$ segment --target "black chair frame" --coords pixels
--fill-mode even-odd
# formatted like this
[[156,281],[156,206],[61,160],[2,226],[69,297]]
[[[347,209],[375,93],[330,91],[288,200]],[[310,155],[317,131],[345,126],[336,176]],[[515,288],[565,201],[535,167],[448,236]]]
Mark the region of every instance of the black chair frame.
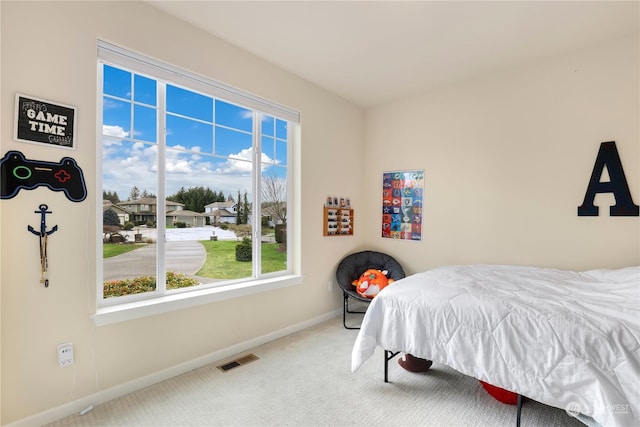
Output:
[[359,295],[351,282],[358,279],[362,273],[369,269],[387,270],[387,277],[395,280],[399,280],[405,277],[405,273],[399,262],[389,255],[381,252],[367,250],[350,254],[343,258],[339,264],[336,271],[336,277],[338,284],[343,292],[343,326],[347,329],[360,329],[360,327],[350,326],[347,325],[347,313],[352,314],[363,314],[367,311],[354,310],[349,307],[349,300],[351,299],[368,304],[372,300]]

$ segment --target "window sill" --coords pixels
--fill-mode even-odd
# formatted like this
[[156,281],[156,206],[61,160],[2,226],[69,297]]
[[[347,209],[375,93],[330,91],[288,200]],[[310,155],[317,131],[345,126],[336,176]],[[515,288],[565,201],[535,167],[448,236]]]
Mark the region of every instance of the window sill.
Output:
[[156,298],[99,308],[91,318],[97,326],[102,326],[182,309],[243,296],[250,295],[270,290],[301,284],[304,276],[298,275],[287,275],[278,277],[247,282],[215,288],[211,288],[165,296]]

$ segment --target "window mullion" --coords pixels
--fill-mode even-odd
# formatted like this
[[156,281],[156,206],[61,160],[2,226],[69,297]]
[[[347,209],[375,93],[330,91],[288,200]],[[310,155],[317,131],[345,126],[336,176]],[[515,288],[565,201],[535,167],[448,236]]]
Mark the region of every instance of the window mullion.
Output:
[[253,115],[253,156],[252,160],[253,166],[252,195],[252,228],[253,266],[253,271],[254,277],[258,277],[262,274],[261,269],[261,184],[261,148],[262,122],[263,114],[254,110]]
[[166,226],[166,195],[165,182],[166,164],[165,160],[166,156],[166,84],[158,80],[157,87],[158,106],[157,113],[157,133],[158,137],[157,152],[157,188],[156,211],[157,245],[157,260],[156,281],[157,291],[163,295],[166,291],[166,264],[165,260]]
[[[300,266],[299,251],[295,255],[292,249],[294,245],[292,241],[294,233],[298,236],[300,231],[299,226],[295,221],[298,217],[299,211],[294,216],[294,211],[293,194],[299,195],[299,191],[294,188],[294,169],[288,165],[298,164],[299,156],[295,149],[299,146],[300,130],[298,124],[289,121],[287,124],[287,153],[286,182],[286,231],[287,265],[287,271],[291,271],[294,267],[294,264],[299,267]],[[299,244],[299,238],[295,241]],[[296,258],[294,261],[294,255]]]
[[216,118],[216,104],[215,99],[212,98],[212,124],[213,122],[212,131],[212,149],[211,154],[215,154],[217,153],[216,140],[216,131],[218,126]]
[[[98,61],[97,73],[98,91],[96,110],[96,116],[101,119],[97,121],[98,125],[96,130],[97,136],[96,141],[100,141],[96,146],[96,163],[97,189],[103,188],[103,154],[104,146],[103,123],[102,119],[103,115],[104,93],[104,65]],[[104,236],[103,229],[104,225],[103,220],[103,215],[96,215],[96,229],[98,236],[97,242],[103,242],[96,245],[96,260],[103,260],[103,254]],[[96,283],[97,305],[104,303],[104,268],[102,262],[97,262],[97,285]],[[96,212],[101,212],[103,201],[96,197]],[[95,194],[100,194],[97,190]]]
[[130,137],[133,138],[134,132],[134,117],[135,107],[133,99],[134,99],[134,82],[135,78],[133,73],[131,73],[130,80],[131,94],[131,98],[127,101],[129,104],[129,127],[127,131]]

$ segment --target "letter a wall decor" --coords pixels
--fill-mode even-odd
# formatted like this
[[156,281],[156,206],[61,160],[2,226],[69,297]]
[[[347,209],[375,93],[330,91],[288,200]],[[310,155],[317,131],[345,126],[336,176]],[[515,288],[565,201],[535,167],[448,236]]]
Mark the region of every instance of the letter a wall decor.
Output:
[[[633,201],[616,146],[615,141],[611,141],[601,143],[592,173],[582,205],[577,208],[578,216],[598,216],[599,212],[599,208],[594,205],[594,200],[597,193],[613,193],[616,203],[610,207],[610,216],[640,216],[640,208]],[[606,166],[610,180],[607,182],[600,181],[603,171]]]

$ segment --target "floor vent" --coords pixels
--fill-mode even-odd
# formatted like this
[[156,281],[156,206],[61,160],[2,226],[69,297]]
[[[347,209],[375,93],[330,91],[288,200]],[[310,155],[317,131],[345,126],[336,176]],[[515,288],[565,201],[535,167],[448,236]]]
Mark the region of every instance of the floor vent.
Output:
[[237,367],[244,365],[259,359],[256,355],[252,354],[247,355],[239,358],[221,365],[217,366],[217,368],[224,372],[226,372]]

